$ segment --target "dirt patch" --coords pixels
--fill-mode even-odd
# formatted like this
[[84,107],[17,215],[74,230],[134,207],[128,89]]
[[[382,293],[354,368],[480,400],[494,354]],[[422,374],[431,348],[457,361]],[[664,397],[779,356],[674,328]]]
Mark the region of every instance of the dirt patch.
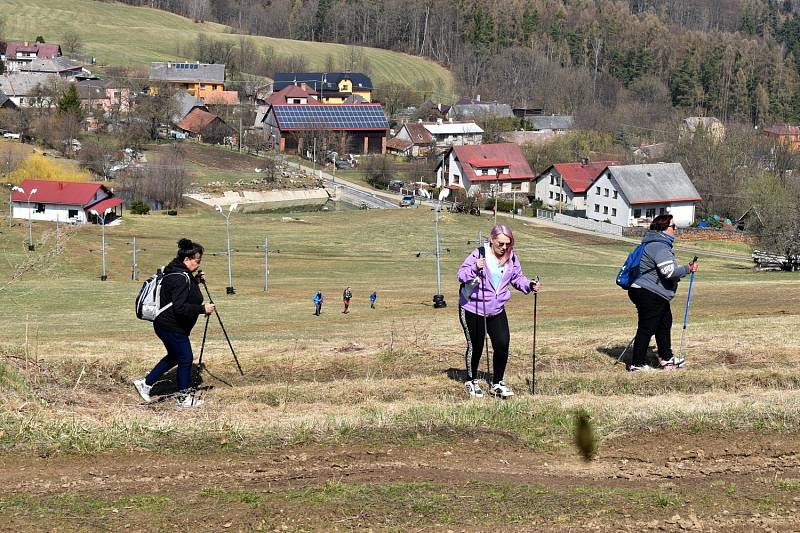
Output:
[[98,457],[0,458],[0,483],[4,488],[0,511],[5,526],[17,531],[48,529],[70,530],[80,525],[91,530],[131,528],[152,531],[183,523],[201,531],[268,529],[333,531],[369,528],[377,529],[490,530],[501,520],[510,531],[618,530],[623,531],[794,531],[800,523],[795,517],[800,493],[800,473],[795,436],[745,433],[687,435],[669,432],[645,433],[605,441],[595,462],[585,464],[569,448],[554,452],[531,451],[516,441],[484,432],[468,435],[419,436],[419,442],[379,442],[356,445],[306,445],[252,454],[173,455],[145,454],[102,455]]
[[[211,169],[254,172],[255,168],[259,167],[263,160],[248,154],[230,150],[219,149],[200,144],[188,143],[180,143],[180,148],[187,162],[203,166]],[[145,148],[149,151],[160,155],[173,150],[172,145],[150,145]]]

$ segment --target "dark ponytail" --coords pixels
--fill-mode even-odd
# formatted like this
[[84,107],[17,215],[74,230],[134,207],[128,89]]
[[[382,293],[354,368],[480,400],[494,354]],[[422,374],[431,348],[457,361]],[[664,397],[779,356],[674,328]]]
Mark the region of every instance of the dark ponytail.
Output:
[[177,258],[180,262],[187,258],[194,258],[198,254],[202,255],[204,252],[203,246],[190,240],[190,239],[183,238],[178,241],[178,247]]

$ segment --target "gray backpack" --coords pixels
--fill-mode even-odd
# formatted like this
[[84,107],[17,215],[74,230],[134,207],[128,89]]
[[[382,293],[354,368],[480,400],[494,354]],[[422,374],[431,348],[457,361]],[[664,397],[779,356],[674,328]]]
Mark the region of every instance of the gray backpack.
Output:
[[155,274],[146,280],[143,284],[136,299],[136,304],[135,306],[137,318],[152,322],[164,311],[174,304],[171,302],[161,308],[161,291],[163,279],[167,276],[172,275],[183,275],[189,283],[190,281],[189,275],[184,272],[178,272],[167,274],[162,273],[166,267],[158,269]]

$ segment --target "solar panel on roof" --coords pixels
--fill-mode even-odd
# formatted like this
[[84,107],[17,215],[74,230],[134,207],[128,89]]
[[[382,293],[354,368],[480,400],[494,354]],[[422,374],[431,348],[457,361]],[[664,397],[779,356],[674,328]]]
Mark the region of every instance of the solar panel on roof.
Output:
[[310,106],[293,105],[289,106],[273,106],[274,113],[281,129],[319,129],[323,130],[342,129],[388,129],[388,123],[381,106],[316,105]]

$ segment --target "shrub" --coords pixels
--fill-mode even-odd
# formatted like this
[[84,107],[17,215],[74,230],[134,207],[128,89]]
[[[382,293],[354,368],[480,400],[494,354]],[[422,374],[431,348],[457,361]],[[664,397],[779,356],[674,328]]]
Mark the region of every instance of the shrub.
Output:
[[130,210],[131,214],[140,215],[145,215],[149,214],[150,209],[149,205],[144,202],[140,200],[136,200],[130,204]]

